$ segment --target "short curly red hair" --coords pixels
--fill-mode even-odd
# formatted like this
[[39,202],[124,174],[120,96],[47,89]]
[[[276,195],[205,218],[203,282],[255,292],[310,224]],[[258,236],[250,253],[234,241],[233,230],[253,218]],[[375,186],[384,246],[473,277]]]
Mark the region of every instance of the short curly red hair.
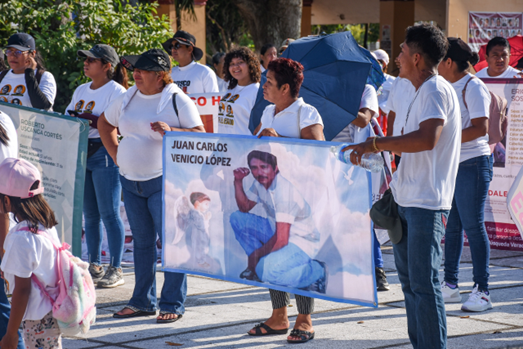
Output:
[[303,71],[304,69],[301,63],[287,58],[279,58],[270,62],[268,66],[268,70],[273,72],[279,88],[285,84],[289,84],[291,96],[295,98],[299,95],[299,91],[303,82],[304,78]]

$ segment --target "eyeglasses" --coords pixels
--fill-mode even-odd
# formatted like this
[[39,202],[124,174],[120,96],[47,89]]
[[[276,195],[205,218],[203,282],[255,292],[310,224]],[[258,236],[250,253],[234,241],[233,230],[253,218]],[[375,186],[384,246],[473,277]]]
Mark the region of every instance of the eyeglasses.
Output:
[[171,51],[172,49],[177,50],[181,47],[184,46],[188,46],[186,45],[180,44],[179,42],[175,43],[177,44],[171,45]]
[[85,57],[84,60],[86,62],[89,64],[93,63],[99,60],[100,60],[100,59],[89,57]]
[[22,55],[22,54],[27,51],[15,50],[6,50],[4,51],[6,56],[11,56],[18,57]]

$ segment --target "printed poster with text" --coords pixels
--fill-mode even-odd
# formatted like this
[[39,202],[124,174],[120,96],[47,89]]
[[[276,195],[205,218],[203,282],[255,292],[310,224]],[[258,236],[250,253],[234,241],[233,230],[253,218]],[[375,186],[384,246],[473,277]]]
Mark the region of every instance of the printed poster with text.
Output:
[[78,156],[81,139],[83,139],[84,154],[87,140],[87,123],[71,117],[39,111],[35,109],[0,103],[0,110],[10,116],[17,130],[19,146],[19,157],[32,163],[41,171],[44,190],[44,196],[53,210],[59,223],[56,227],[60,239],[73,246],[73,252],[77,255],[81,255],[81,248],[83,193],[83,189],[85,174],[85,159],[79,162]]
[[495,145],[493,152],[494,160],[493,177],[489,190],[485,210],[485,223],[491,247],[495,249],[515,250],[523,251],[523,241],[515,223],[512,219],[508,210],[507,203],[508,193],[523,164],[523,81],[519,79],[482,79],[486,84],[489,90],[497,95],[505,98],[508,102],[507,116],[508,120],[508,131],[504,139]]
[[481,46],[487,44],[489,40],[497,36],[506,38],[507,39],[522,34],[523,22],[523,12],[514,13],[477,12],[469,12],[469,22],[468,27],[469,31],[468,36],[468,42],[473,51],[478,52]]
[[265,287],[328,300],[371,306],[378,306],[374,276],[371,221],[369,215],[371,198],[370,177],[364,169],[338,161],[331,151],[331,146],[337,143],[213,134],[199,134],[168,132],[164,138],[164,221],[163,270],[202,275],[234,282]]

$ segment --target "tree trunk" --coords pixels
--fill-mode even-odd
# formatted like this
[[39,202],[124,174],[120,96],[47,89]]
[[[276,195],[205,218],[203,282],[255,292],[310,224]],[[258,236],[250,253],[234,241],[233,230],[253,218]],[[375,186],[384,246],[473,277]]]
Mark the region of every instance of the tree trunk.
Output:
[[300,37],[302,10],[302,0],[234,0],[242,16],[245,20],[248,26],[257,51],[266,43],[272,43],[278,48],[285,39],[290,38],[296,39]]

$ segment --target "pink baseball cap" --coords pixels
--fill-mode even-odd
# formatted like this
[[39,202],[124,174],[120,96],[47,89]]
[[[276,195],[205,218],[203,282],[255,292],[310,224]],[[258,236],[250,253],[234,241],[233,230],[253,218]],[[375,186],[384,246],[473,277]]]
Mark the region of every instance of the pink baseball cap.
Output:
[[[44,192],[40,171],[32,164],[26,160],[13,158],[6,158],[0,165],[0,193],[8,196],[17,197],[24,199],[33,197]],[[31,190],[31,188],[37,180],[40,183],[36,189]]]

